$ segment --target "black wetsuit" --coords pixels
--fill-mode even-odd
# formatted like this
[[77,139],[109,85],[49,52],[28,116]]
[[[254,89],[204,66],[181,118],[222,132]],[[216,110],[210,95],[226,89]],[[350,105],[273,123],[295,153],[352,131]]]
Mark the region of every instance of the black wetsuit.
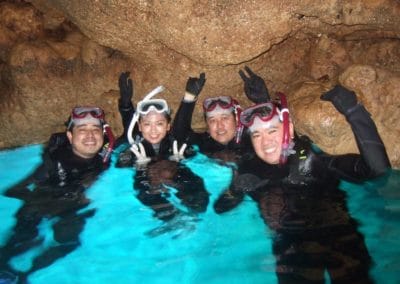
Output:
[[[168,200],[176,189],[175,197],[178,197],[188,210],[198,213],[206,211],[209,200],[209,195],[205,188],[203,180],[189,169],[185,164],[168,160],[172,153],[174,137],[169,133],[160,143],[157,149],[150,143],[143,138],[135,125],[134,132],[135,142],[144,144],[146,155],[152,159],[146,166],[137,168],[133,186],[137,194],[137,198],[145,205],[151,208],[154,212],[154,216],[162,220],[168,220],[183,212]],[[127,148],[120,153],[116,167],[135,167],[136,157],[131,151],[126,143]],[[124,133],[127,133],[127,129],[134,112],[133,106],[127,108],[119,108],[124,127]],[[191,154],[188,150],[187,155]]]
[[173,132],[179,143],[186,143],[189,145],[198,145],[199,151],[211,157],[219,158],[225,161],[231,162],[235,162],[252,149],[248,136],[244,135],[240,143],[236,143],[235,138],[226,144],[222,144],[212,138],[208,132],[195,132],[191,127],[192,116],[195,106],[196,101],[190,102],[182,101],[174,120],[173,127]]
[[221,213],[231,209],[238,205],[246,193],[257,202],[261,215],[265,222],[275,233],[273,248],[277,266],[276,271],[279,283],[324,283],[324,273],[326,269],[331,278],[331,283],[373,283],[368,274],[371,260],[362,236],[357,230],[357,222],[347,213],[345,193],[338,188],[341,179],[352,182],[360,182],[383,175],[390,166],[386,151],[375,126],[367,111],[360,104],[347,118],[353,130],[361,154],[329,155],[314,148],[311,142],[306,137],[295,138],[295,154],[291,155],[285,165],[270,165],[255,156],[251,159],[245,160],[239,165],[237,174],[229,190],[223,193],[214,205],[216,212]]
[[101,172],[106,169],[108,165],[103,163],[101,155],[97,155],[91,159],[84,159],[74,154],[71,146],[64,133],[57,133],[52,136],[47,147],[44,151],[42,164],[30,176],[6,191],[5,196],[21,199],[24,203],[16,214],[17,222],[10,237],[5,245],[1,248],[0,259],[0,270],[12,270],[8,263],[11,258],[41,244],[44,239],[38,239],[38,225],[45,219],[51,221],[54,232],[53,236],[57,244],[50,247],[34,259],[32,266],[27,273],[21,274],[21,282],[29,273],[50,265],[58,259],[63,257],[80,245],[79,234],[83,229],[86,219],[94,215],[94,209],[88,210],[82,210],[90,204],[85,195],[85,191],[96,179]]

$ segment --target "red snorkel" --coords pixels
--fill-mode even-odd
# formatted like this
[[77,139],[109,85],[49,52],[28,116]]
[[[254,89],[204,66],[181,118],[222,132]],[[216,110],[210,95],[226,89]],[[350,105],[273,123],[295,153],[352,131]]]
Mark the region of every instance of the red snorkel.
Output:
[[108,138],[108,146],[104,155],[103,159],[103,163],[106,164],[110,159],[112,152],[114,148],[115,142],[115,138],[112,132],[111,128],[108,124],[104,124],[103,127],[103,129]]
[[277,94],[279,95],[281,107],[280,110],[280,118],[283,124],[283,132],[282,145],[282,149],[279,164],[284,165],[287,161],[288,156],[291,154],[292,150],[290,138],[289,121],[289,111],[286,97],[283,93],[279,92]]
[[235,116],[237,127],[236,125],[235,143],[239,144],[241,141],[242,134],[244,129],[244,125],[242,124],[240,120],[240,116],[242,112],[242,109],[237,101],[235,99],[235,107],[234,105]]

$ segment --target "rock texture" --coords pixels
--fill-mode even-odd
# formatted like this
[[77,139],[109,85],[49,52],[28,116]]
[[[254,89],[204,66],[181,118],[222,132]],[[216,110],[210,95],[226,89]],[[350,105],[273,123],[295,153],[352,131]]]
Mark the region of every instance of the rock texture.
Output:
[[[343,119],[328,103],[319,101],[320,93],[339,82],[355,91],[371,113],[386,144],[394,166],[400,167],[400,147],[394,142],[400,131],[397,121],[400,117],[398,98],[400,70],[400,2],[395,0],[340,1],[336,0],[316,1],[193,0],[177,1],[159,1],[143,0],[117,1],[95,0],[89,1],[33,0],[29,1],[0,1],[0,148],[45,142],[52,132],[61,130],[72,106],[79,104],[97,104],[105,108],[110,123],[118,135],[122,130],[117,109],[118,91],[117,81],[120,71],[130,70],[135,83],[134,103],[159,84],[168,87],[162,95],[170,102],[173,109],[177,109],[188,76],[196,76],[202,71],[206,72],[207,82],[201,97],[220,95],[233,95],[245,106],[249,104],[243,93],[243,85],[237,71],[247,64],[265,79],[271,92],[283,91],[288,95],[293,116],[298,132],[309,135],[322,149],[332,153],[342,153],[356,150],[350,129]],[[193,126],[199,128],[204,127],[200,105],[196,109]]]

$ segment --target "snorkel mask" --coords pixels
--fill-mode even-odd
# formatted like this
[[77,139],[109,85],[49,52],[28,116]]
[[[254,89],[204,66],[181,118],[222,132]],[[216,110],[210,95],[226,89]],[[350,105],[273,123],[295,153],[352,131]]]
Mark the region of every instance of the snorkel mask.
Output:
[[103,163],[107,163],[109,160],[115,144],[115,138],[109,125],[105,121],[105,115],[104,110],[98,107],[86,106],[80,106],[72,109],[70,119],[67,128],[69,131],[73,125],[78,125],[88,123],[98,124],[102,126],[104,135],[106,135],[108,142],[105,149],[101,155],[103,156]]
[[289,155],[294,153],[293,148],[294,145],[290,138],[290,132],[289,109],[288,111],[286,96],[282,93],[278,93],[280,100],[280,106],[274,103],[269,102],[258,104],[248,108],[243,111],[240,117],[240,123],[244,126],[251,128],[255,122],[255,118],[258,118],[257,122],[275,124],[274,119],[278,119],[283,125],[282,149],[279,164],[285,164]]
[[137,105],[137,108],[133,116],[128,129],[127,137],[130,144],[133,145],[135,142],[133,136],[133,130],[135,126],[141,115],[145,115],[152,111],[155,111],[159,113],[165,113],[170,114],[170,110],[166,101],[162,99],[152,99],[152,97],[165,90],[165,86],[159,86],[154,89],[143,98],[143,100],[139,101]]
[[234,113],[236,122],[235,141],[236,143],[240,143],[242,134],[244,127],[240,122],[240,115],[242,110],[239,104],[236,100],[229,96],[217,96],[219,97],[208,98],[204,100],[203,104],[203,108],[204,116],[207,117],[213,113],[222,112]]
[[138,103],[136,111],[137,112],[139,113],[139,116],[144,116],[153,111],[159,113],[165,113],[169,115],[170,113],[170,109],[165,99],[150,99],[148,100],[143,100]]

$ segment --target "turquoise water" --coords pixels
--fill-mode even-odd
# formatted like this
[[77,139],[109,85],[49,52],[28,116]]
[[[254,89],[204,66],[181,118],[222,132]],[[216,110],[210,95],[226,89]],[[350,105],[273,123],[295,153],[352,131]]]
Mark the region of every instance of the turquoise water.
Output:
[[[132,189],[134,169],[117,169],[112,165],[86,193],[91,200],[90,208],[96,208],[96,214],[87,220],[84,230],[81,234],[81,246],[49,267],[36,272],[29,277],[30,283],[205,283],[276,283],[274,257],[271,251],[271,233],[263,222],[254,203],[248,198],[236,209],[222,215],[216,215],[210,205],[206,212],[198,215],[189,214],[166,224],[153,218],[151,211],[137,200]],[[368,248],[376,264],[371,272],[377,283],[399,283],[400,275],[400,173],[393,171],[387,183],[377,181],[368,183],[362,187],[343,182],[343,189],[349,194],[348,204],[351,215],[360,222],[360,231],[364,234]],[[0,152],[0,193],[30,173],[40,161],[42,145],[33,145]],[[194,172],[204,179],[212,203],[227,186],[230,179],[230,170],[211,161],[203,155],[199,155],[187,162]],[[44,220],[40,227],[40,233],[46,241],[40,246],[12,259],[12,266],[18,270],[25,271],[29,269],[33,257],[49,246],[57,245],[53,239],[50,220]],[[21,201],[0,195],[0,216],[2,224],[0,228],[0,241],[3,245],[15,221],[13,216],[21,204]]]

